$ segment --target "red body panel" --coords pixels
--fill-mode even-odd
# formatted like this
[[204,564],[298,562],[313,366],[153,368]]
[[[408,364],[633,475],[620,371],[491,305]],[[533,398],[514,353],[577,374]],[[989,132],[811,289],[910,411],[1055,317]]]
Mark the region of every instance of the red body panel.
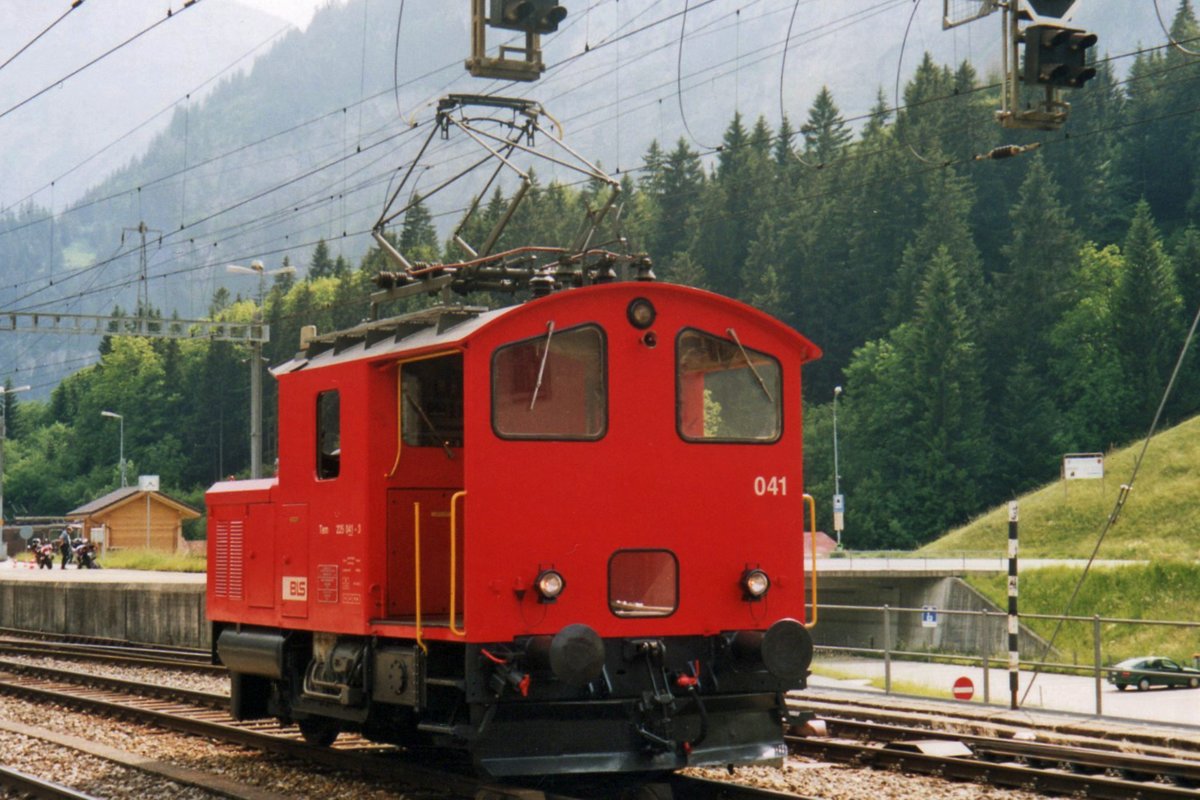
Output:
[[[221,483],[209,491],[209,616],[215,621],[388,637],[414,637],[418,578],[424,638],[477,642],[505,641],[532,633],[553,634],[569,624],[584,621],[604,637],[668,636],[763,628],[784,617],[805,619],[800,366],[820,354],[816,347],[789,328],[743,304],[683,287],[644,283],[621,283],[564,292],[481,317],[481,322],[403,346],[387,346],[321,359],[279,374],[280,469],[277,481]],[[588,323],[602,327],[606,342],[607,428],[596,441],[508,440],[492,431],[491,372],[493,352],[505,344],[546,334],[549,321],[557,332]],[[676,423],[676,337],[686,327],[724,338],[732,328],[745,348],[773,355],[781,364],[783,423],[781,438],[770,444],[687,442]],[[461,351],[464,392],[462,448],[398,446],[398,362]],[[622,618],[609,611],[608,560],[622,549],[669,550],[679,563],[678,608],[668,617]],[[316,479],[316,394],[333,389],[341,392],[341,467],[336,479]],[[655,347],[626,318],[627,305],[636,297],[648,298],[656,307]],[[565,577],[566,588],[555,603],[539,603],[532,586],[540,570],[551,566]],[[772,587],[762,602],[745,601],[739,579],[749,566],[764,569]],[[447,625],[453,581],[455,609],[462,637]],[[243,590],[230,590],[241,557]]]

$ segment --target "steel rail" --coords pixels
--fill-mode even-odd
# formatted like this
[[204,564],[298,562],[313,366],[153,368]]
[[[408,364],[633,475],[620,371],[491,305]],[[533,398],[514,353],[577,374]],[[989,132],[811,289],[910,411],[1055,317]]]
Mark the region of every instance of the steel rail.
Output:
[[224,695],[168,686],[91,674],[83,674],[64,669],[40,665],[34,665],[0,659],[0,670],[23,677],[40,678],[112,693],[134,695],[172,702],[191,704],[211,709],[226,710],[229,705],[229,698]]
[[[983,759],[936,755],[913,750],[900,749],[892,745],[885,746],[869,743],[787,737],[787,743],[792,752],[813,757],[879,768],[893,769],[935,775],[946,778],[1035,790],[1043,792],[1110,800],[1177,800],[1181,798],[1200,799],[1200,792],[1194,789],[1174,785],[1112,777],[1101,774],[1071,772],[1013,763],[997,763]],[[962,741],[958,737],[944,736],[939,741]]]
[[211,655],[209,649],[174,645],[137,643],[128,640],[69,633],[55,633],[18,628],[0,627],[0,637],[8,637],[15,640],[40,641],[140,649],[149,652],[175,654],[181,657],[207,658]]
[[15,769],[0,766],[0,787],[8,789],[20,797],[28,797],[37,800],[99,800],[92,796],[58,784],[38,778]]
[[[1124,773],[1168,778],[1180,786],[1200,786],[1200,760],[1134,753],[1116,749],[1109,749],[1024,740],[1003,737],[943,732],[932,734],[961,741],[973,750],[976,756],[992,760],[1007,759],[1021,759],[1032,765],[1063,764],[1078,772],[1114,770]],[[927,729],[844,719],[826,718],[826,727],[835,735],[893,742],[930,738],[932,732]]]
[[131,647],[115,647],[103,645],[63,644],[39,644],[31,642],[0,641],[0,654],[19,654],[50,658],[71,659],[149,667],[178,669],[184,671],[219,675],[228,674],[225,667],[182,654],[163,653]]
[[1023,714],[1019,717],[1008,716],[1011,712],[993,707],[938,700],[925,700],[923,705],[906,705],[897,696],[857,696],[853,698],[836,696],[823,691],[819,694],[788,698],[790,709],[847,719],[860,719],[901,725],[928,726],[934,736],[939,729],[960,730],[956,726],[984,727],[994,730],[1012,732],[1037,728],[1060,740],[1084,741],[1096,749],[1139,748],[1143,751],[1174,755],[1181,752],[1200,755],[1200,739],[1176,735],[1166,731],[1155,732],[1148,728],[1123,728],[1117,733],[1110,728],[1097,728],[1099,722],[1096,717],[1049,712],[1041,723],[1035,723]]

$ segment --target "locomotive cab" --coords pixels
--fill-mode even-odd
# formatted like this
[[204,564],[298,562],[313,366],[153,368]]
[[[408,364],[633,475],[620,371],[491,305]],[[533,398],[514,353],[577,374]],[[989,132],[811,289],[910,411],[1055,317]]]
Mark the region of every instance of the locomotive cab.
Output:
[[217,658],[232,670],[234,714],[295,720],[310,739],[325,741],[348,729],[383,741],[436,743],[466,749],[482,769],[494,775],[656,771],[690,765],[751,763],[782,758],[783,693],[804,687],[811,655],[803,531],[800,367],[820,350],[790,328],[743,304],[683,286],[630,282],[580,288],[493,311],[460,306],[426,310],[314,339],[294,360],[279,366],[280,469],[273,480],[220,482],[209,491],[209,604]]

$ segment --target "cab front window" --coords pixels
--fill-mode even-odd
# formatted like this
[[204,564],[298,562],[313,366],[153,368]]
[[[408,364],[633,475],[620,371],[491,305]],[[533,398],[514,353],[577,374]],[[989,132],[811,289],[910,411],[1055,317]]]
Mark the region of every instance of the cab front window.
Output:
[[677,426],[681,437],[688,441],[768,443],[778,440],[782,430],[781,370],[778,360],[767,354],[744,346],[733,329],[727,330],[727,338],[694,329],[684,329],[676,340]]

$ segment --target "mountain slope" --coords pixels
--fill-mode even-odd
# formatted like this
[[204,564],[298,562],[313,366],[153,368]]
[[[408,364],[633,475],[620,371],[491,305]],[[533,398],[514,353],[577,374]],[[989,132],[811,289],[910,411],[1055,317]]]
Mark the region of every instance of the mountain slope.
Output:
[[[1200,491],[1197,487],[1195,465],[1200,462],[1200,416],[1157,434],[1151,441],[1130,495],[1096,556],[1101,559],[1195,560],[1200,548]],[[1139,441],[1106,454],[1104,480],[1057,481],[1019,498],[1020,557],[1049,558],[1086,558],[1091,555],[1099,535],[1114,508],[1122,484],[1130,480],[1134,463],[1144,444]],[[1007,506],[1000,506],[918,551],[926,555],[985,551],[990,554],[1007,550]]]

